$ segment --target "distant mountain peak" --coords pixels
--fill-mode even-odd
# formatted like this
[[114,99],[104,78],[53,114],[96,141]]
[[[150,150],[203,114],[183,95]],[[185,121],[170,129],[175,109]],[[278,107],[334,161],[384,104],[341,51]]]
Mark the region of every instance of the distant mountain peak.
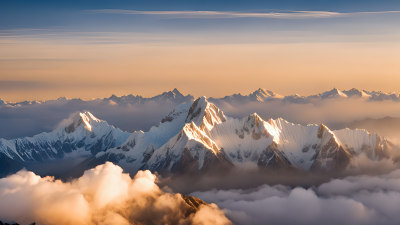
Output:
[[182,95],[183,97],[183,94],[176,88],[175,87],[172,91],[172,93],[176,94],[177,95]]
[[274,96],[277,94],[273,92],[274,91],[263,89],[265,88],[259,88],[252,93],[253,94],[261,94],[265,96]]
[[323,98],[342,97],[347,97],[347,95],[338,89],[337,88],[333,88],[332,90],[321,93],[320,96]]
[[353,89],[345,90],[342,92],[344,93],[349,97],[361,97],[366,98],[364,97],[369,97],[371,96],[364,91],[365,90],[360,90],[355,88],[351,88]]
[[262,88],[259,88],[252,93],[253,94],[263,94],[263,95],[267,94],[267,91],[266,90]]
[[67,97],[63,96],[58,98],[57,97],[57,101],[65,101],[69,100]]
[[280,95],[275,93],[275,92],[261,88],[259,88],[248,96],[255,98],[256,101],[262,102],[269,99],[284,98]]
[[[243,104],[250,102],[281,101],[293,103],[314,103],[318,101],[328,100],[337,98],[340,99],[358,99],[366,101],[389,101],[400,102],[400,94],[391,92],[361,90],[356,88],[352,88],[348,90],[340,90],[336,88],[323,92],[310,95],[301,95],[297,94],[287,95],[280,95],[270,90],[259,88],[258,89],[246,95],[239,93],[225,96],[221,98],[216,98],[210,97],[209,100],[217,105],[226,103]],[[5,105],[13,107],[21,107],[36,104],[51,104],[55,103],[60,104],[67,104],[71,102],[90,103],[100,104],[104,102],[113,105],[125,105],[144,104],[150,102],[175,103],[173,104],[187,103],[192,102],[194,99],[192,95],[184,95],[176,88],[151,97],[143,97],[139,95],[134,95],[130,94],[122,96],[111,95],[110,97],[101,99],[81,100],[83,99],[73,99],[62,97],[56,100],[36,101],[27,101],[13,102],[5,101],[0,99],[0,105]]]
[[171,91],[164,92],[160,95],[165,96],[166,96],[170,98],[180,98],[185,96],[176,88],[175,88]]

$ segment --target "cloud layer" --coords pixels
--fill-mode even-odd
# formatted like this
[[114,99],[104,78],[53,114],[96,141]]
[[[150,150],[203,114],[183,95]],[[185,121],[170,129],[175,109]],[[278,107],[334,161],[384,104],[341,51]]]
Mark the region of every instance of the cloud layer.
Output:
[[234,223],[241,224],[308,224],[308,225],[319,224],[398,224],[400,220],[400,215],[397,213],[400,206],[400,170],[396,170],[387,174],[378,176],[370,176],[364,175],[356,176],[352,176],[340,179],[335,179],[312,188],[292,187],[279,185],[275,186],[264,185],[254,189],[240,190],[242,189],[220,190],[215,190],[193,193],[193,195],[207,201],[211,201],[216,203],[220,207],[226,211],[227,215]]
[[254,102],[235,104],[223,104],[219,105],[226,115],[237,117],[241,117],[246,116],[254,112],[256,112],[265,119],[281,117],[291,122],[306,124],[313,123],[322,123],[326,124],[332,129],[341,129],[353,121],[368,118],[382,118],[386,116],[390,116],[397,117],[400,113],[400,103],[389,101],[365,101],[361,99],[327,99],[322,101],[318,101],[314,103],[294,103],[282,101],[268,101],[260,103]]
[[400,13],[400,11],[375,11],[353,12],[345,13],[341,12],[323,11],[288,11],[266,12],[256,12],[222,11],[192,11],[188,10],[184,11],[177,11],[173,10],[169,11],[145,11],[137,10],[115,9],[100,9],[98,10],[89,10],[89,12],[106,14],[145,15],[149,15],[170,16],[182,18],[203,18],[207,19],[214,18],[212,19],[223,18],[273,18],[288,19],[311,18],[325,18],[345,16],[350,16],[368,14],[387,14]]
[[41,132],[47,132],[55,129],[62,120],[69,117],[69,115],[78,111],[87,110],[91,112],[98,118],[106,121],[110,124],[115,126],[123,130],[132,132],[136,130],[148,130],[150,127],[159,123],[163,117],[167,115],[177,104],[169,102],[152,102],[144,104],[117,104],[112,102],[99,100],[92,101],[72,100],[58,100],[48,102],[41,104],[25,105],[14,107],[0,107],[0,124],[2,124],[0,131],[0,138],[5,138],[9,139],[19,137],[32,136]]
[[201,205],[196,212],[187,204],[180,194],[165,193],[156,184],[156,177],[148,171],[139,171],[133,179],[127,174],[122,173],[122,169],[111,163],[107,163],[87,171],[79,179],[64,183],[49,177],[42,178],[31,172],[23,171],[6,178],[0,179],[0,220],[7,221],[14,221],[24,224],[28,224],[34,221],[40,224],[79,224],[83,225],[98,224],[196,224],[202,225],[213,224],[231,224],[225,216],[214,204]]

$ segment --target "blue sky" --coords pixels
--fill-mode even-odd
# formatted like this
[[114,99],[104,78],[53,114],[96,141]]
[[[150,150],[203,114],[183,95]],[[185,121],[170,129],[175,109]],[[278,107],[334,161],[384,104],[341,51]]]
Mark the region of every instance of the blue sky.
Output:
[[[142,1],[102,0],[84,1],[0,0],[0,83],[10,88],[0,90],[0,98],[15,100],[32,99],[44,99],[63,96],[80,97],[101,97],[113,94],[130,94],[133,87],[139,94],[150,96],[175,87],[191,94],[219,96],[235,92],[246,92],[263,87],[286,94],[298,93],[307,94],[336,87],[342,89],[356,87],[362,89],[375,89],[387,91],[396,91],[398,87],[395,81],[400,81],[398,60],[400,49],[400,1],[389,0],[373,1],[366,0],[346,1],[342,0],[304,1],[283,0],[267,1],[210,1]],[[219,89],[226,79],[234,80],[236,84]],[[205,91],[198,83],[209,86]],[[73,79],[79,79],[81,83],[77,86]],[[206,79],[198,81],[198,76]],[[271,80],[275,85],[269,87]]]
[[[98,15],[87,13],[86,10],[105,9],[118,9],[147,11],[172,10],[198,10],[221,11],[256,12],[262,12],[309,11],[357,12],[391,11],[400,9],[400,2],[393,0],[382,0],[378,1],[364,0],[335,0],[337,1],[327,0],[318,1],[312,0],[299,1],[289,0],[259,1],[254,0],[240,1],[235,0],[227,1],[215,1],[207,0],[199,1],[187,0],[163,1],[165,0],[153,1],[101,0],[80,1],[74,0],[67,1],[33,0],[2,0],[0,3],[0,29],[44,28],[55,27],[82,27],[95,24],[94,20],[100,25],[103,21],[104,15]],[[106,18],[109,24],[121,22],[117,16],[111,17]],[[150,25],[152,21],[147,21]]]
[[257,10],[261,9],[266,10],[315,10],[338,11],[359,11],[392,10],[399,6],[399,2],[395,0],[335,0],[301,0],[249,0],[224,0],[220,1],[204,0],[174,0],[170,1],[160,0],[156,1],[152,0],[144,0],[140,1],[132,0],[85,0],[81,1],[77,0],[63,1],[41,0],[34,1],[26,0],[3,0],[2,5],[9,8],[15,8],[19,9],[24,7],[55,9],[55,8],[72,9],[88,9],[111,8],[121,8],[147,10],[169,10],[173,9],[186,10]]

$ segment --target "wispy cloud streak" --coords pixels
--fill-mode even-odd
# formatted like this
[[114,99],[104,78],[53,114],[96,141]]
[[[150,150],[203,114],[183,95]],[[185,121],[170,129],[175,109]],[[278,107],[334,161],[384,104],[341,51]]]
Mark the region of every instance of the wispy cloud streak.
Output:
[[400,13],[400,11],[380,11],[358,12],[343,12],[321,11],[296,11],[274,12],[246,12],[224,11],[143,11],[137,10],[115,9],[101,9],[97,10],[88,10],[88,12],[96,13],[109,14],[141,15],[147,15],[170,16],[182,18],[206,18],[210,19],[225,18],[279,18],[284,19],[307,18],[327,18],[344,16],[348,16],[368,14],[389,14]]

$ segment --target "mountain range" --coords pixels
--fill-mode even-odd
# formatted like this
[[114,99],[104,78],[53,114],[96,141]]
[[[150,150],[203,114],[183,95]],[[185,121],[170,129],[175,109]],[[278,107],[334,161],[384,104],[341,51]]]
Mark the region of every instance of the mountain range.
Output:
[[137,131],[130,134],[112,126],[105,121],[98,119],[89,112],[80,112],[63,121],[57,129],[47,133],[43,133],[30,137],[7,140],[0,138],[0,175],[4,176],[24,167],[35,170],[31,165],[44,163],[56,160],[65,160],[78,156],[85,158],[84,165],[90,167],[109,161],[119,165],[127,171],[134,173],[139,170],[148,169],[154,172],[165,173],[199,173],[212,170],[223,170],[235,167],[257,167],[263,169],[292,169],[306,171],[318,171],[325,172],[339,171],[344,170],[355,155],[364,154],[373,161],[389,156],[394,147],[391,143],[384,138],[364,130],[352,129],[331,130],[323,124],[317,124],[303,125],[291,123],[281,118],[265,120],[255,113],[243,118],[234,118],[226,116],[223,111],[205,97],[201,97],[194,101],[180,104],[171,112],[163,118],[159,124],[150,128],[147,132]]
[[[99,117],[107,120],[110,124],[130,132],[137,130],[148,130],[152,126],[160,121],[163,117],[180,104],[194,102],[194,97],[189,94],[185,95],[175,89],[152,97],[144,97],[136,95],[117,96],[113,95],[107,98],[86,100],[61,98],[55,100],[41,101],[31,101],[13,102],[0,101],[0,123],[2,127],[0,131],[0,137],[12,139],[35,135],[41,132],[51,132],[61,120],[78,111],[86,111],[93,112]],[[336,129],[345,128],[337,124],[345,124],[355,120],[361,120],[367,118],[381,118],[385,116],[395,117],[400,109],[396,103],[400,102],[398,94],[352,89],[345,91],[334,89],[318,94],[307,96],[293,95],[285,96],[263,89],[259,89],[247,95],[235,94],[219,98],[208,98],[208,100],[223,110],[228,116],[243,117],[253,112],[257,112],[264,117],[283,117],[288,120],[303,124],[312,123],[324,123]],[[337,107],[340,112],[335,116],[324,116],[324,110]],[[348,105],[359,104],[353,111],[350,118],[342,119],[348,110]],[[297,116],[288,112],[292,110],[311,111]],[[309,116],[313,112],[323,116],[315,119]],[[385,112],[373,110],[377,107],[385,107]],[[379,106],[382,102],[386,106]]]
[[[298,94],[284,96],[269,90],[260,88],[247,95],[238,94],[234,94],[220,98],[209,98],[208,100],[216,104],[223,103],[233,103],[254,101],[255,102],[262,102],[275,100],[296,103],[311,103],[319,100],[339,98],[344,99],[346,98],[351,99],[363,99],[369,101],[391,101],[400,102],[400,95],[397,93],[387,93],[380,91],[373,91],[361,90],[354,88],[347,90],[340,90],[335,88],[331,90],[320,93],[307,96],[298,95]],[[167,101],[175,103],[182,103],[184,102],[193,101],[194,97],[191,95],[183,95],[176,87],[174,90],[165,92],[156,96],[147,98],[139,95],[129,95],[119,96],[113,95],[107,98],[89,100],[75,99],[69,99],[62,97],[55,100],[39,101],[40,100],[31,101],[9,102],[0,99],[0,106],[16,107],[25,105],[46,104],[59,103],[76,102],[99,103],[105,103],[125,105],[132,104],[143,104],[151,102]]]
[[55,100],[39,101],[41,100],[28,101],[12,102],[8,102],[0,99],[0,106],[16,107],[21,106],[31,105],[48,104],[58,104],[77,103],[100,104],[109,104],[113,105],[117,104],[119,105],[140,104],[144,104],[154,102],[158,102],[181,103],[187,101],[193,101],[193,96],[189,95],[184,95],[175,88],[171,91],[167,91],[155,96],[147,98],[139,95],[132,95],[132,94],[121,96],[111,95],[110,97],[101,99],[100,98],[88,100],[83,100],[79,98],[72,99],[68,99],[64,97],[61,97]]
[[260,88],[255,91],[249,94],[250,95],[235,94],[221,98],[211,98],[208,100],[216,104],[227,103],[259,102],[272,101],[279,101],[293,103],[314,103],[322,100],[333,99],[361,99],[367,101],[393,101],[397,102],[400,101],[400,95],[396,93],[386,93],[379,91],[373,91],[359,90],[354,88],[347,90],[342,91],[338,89],[334,88],[334,89],[317,94],[306,96],[299,95],[297,94],[284,96],[279,94],[272,91]]

